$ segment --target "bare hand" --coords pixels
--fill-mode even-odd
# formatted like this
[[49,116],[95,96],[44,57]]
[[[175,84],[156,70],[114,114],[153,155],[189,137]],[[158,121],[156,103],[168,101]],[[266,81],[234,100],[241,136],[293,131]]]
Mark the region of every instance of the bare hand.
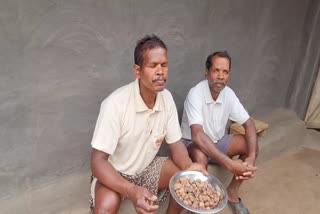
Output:
[[204,175],[208,176],[209,174],[203,165],[202,165],[198,163],[194,162],[195,163],[192,163],[188,169],[189,170],[193,170],[202,172]]
[[151,214],[156,213],[159,207],[157,204],[157,197],[151,193],[145,188],[140,186],[134,186],[129,192],[129,198],[132,202],[134,206],[137,213],[142,214]]
[[254,166],[255,165],[255,161],[256,161],[255,157],[247,157],[244,162],[248,163],[249,165]]
[[[256,166],[256,170],[251,172],[251,173],[248,172],[244,173],[244,176],[240,176],[236,177],[236,179],[247,180],[254,177],[255,175],[255,173],[257,169],[257,168]],[[253,157],[249,157],[244,160],[246,161],[242,163],[245,165],[251,167],[253,167],[255,163],[255,158]]]
[[241,179],[242,180],[247,180],[254,177],[255,173],[255,172],[257,169],[257,167],[251,165],[246,162],[244,162],[241,160],[233,160],[233,165],[232,170],[231,170],[233,174],[235,174],[237,180]]

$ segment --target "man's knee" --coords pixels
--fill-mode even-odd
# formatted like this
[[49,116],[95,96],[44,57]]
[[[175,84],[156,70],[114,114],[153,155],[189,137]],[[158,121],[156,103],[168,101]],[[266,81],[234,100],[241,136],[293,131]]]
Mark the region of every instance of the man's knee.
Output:
[[192,160],[207,167],[208,163],[208,158],[195,144],[191,144],[188,148],[188,151],[190,156]]
[[[245,154],[248,155],[249,153],[249,148],[245,138],[244,137],[243,135],[243,139],[245,146],[244,145],[245,149]],[[257,141],[255,152],[255,158],[257,158],[259,154],[259,148],[258,143]]]
[[117,193],[107,188],[98,182],[97,183],[96,188],[95,197],[94,214],[107,214],[117,213],[118,210],[120,206],[121,200],[121,196]]
[[115,214],[117,213],[120,206],[120,203],[116,200],[114,200],[110,198],[107,199],[102,201],[101,200],[97,201],[96,201],[94,209],[94,214]]

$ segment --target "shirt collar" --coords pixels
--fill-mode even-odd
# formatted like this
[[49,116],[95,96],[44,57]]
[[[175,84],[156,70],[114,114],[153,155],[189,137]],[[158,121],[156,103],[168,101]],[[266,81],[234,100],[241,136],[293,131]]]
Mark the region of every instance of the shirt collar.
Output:
[[[135,106],[136,112],[141,112],[150,110],[146,105],[142,98],[140,94],[139,79],[136,79],[134,83],[134,94]],[[154,106],[152,110],[155,111],[162,111],[163,109],[163,102],[162,93],[160,92],[158,92],[156,97],[156,101]]]
[[222,98],[223,95],[222,94],[224,93],[224,89],[220,92],[216,101],[213,100],[210,90],[208,82],[208,80],[206,80],[205,87],[205,94],[204,92],[205,100],[206,104],[214,103],[218,103],[222,104],[223,103]]

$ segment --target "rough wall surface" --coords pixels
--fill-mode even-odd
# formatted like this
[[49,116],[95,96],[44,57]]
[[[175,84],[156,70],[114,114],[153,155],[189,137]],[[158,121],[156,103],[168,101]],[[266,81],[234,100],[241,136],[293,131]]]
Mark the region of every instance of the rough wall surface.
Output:
[[124,1],[108,0],[23,0],[0,0],[0,100],[0,136],[0,197],[7,197],[23,190],[27,190],[39,184],[53,181],[56,177],[89,170],[90,142],[101,102],[110,92],[134,79],[132,70],[133,60],[133,52],[136,40],[147,34],[155,33],[165,41],[169,49],[169,70],[170,74],[168,86],[174,96],[180,115],[184,99],[189,89],[204,77],[204,64],[206,56],[214,50],[228,50],[233,59],[230,85],[236,92],[249,112],[254,115],[265,114],[275,108],[284,106],[297,56],[301,48],[300,43],[309,1],[292,0],[278,1],[242,1],[180,0],[172,1],[128,0]]
[[316,0],[310,0],[306,17],[304,22],[299,50],[291,79],[287,97],[287,107],[295,111],[301,119],[305,118],[307,109],[313,90],[318,90],[314,88],[316,79],[319,72],[320,62],[320,1]]

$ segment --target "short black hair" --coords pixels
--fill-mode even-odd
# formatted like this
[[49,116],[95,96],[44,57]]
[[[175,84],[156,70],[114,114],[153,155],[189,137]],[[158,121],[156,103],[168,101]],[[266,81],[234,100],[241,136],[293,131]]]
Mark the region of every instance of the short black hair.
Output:
[[212,64],[212,60],[215,56],[219,57],[226,58],[229,60],[229,69],[231,69],[231,57],[228,53],[227,51],[218,51],[216,52],[215,52],[211,54],[207,57],[206,64],[206,68],[209,70],[211,68]]
[[142,67],[144,62],[143,61],[143,55],[145,51],[159,47],[164,48],[166,51],[167,49],[167,48],[164,42],[157,36],[153,34],[151,36],[149,35],[144,36],[142,39],[138,40],[134,51],[134,63]]

